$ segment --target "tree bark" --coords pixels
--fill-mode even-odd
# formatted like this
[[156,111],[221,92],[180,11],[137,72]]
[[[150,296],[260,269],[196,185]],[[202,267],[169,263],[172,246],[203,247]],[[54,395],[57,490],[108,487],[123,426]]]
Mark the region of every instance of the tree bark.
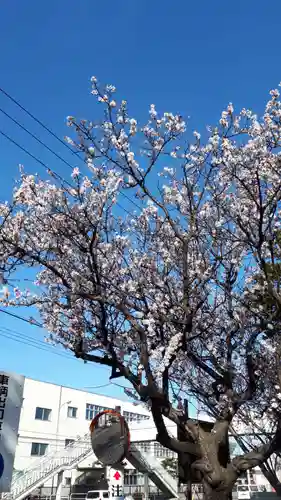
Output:
[[206,500],[229,500],[229,494],[224,492],[219,492],[214,490],[206,494],[204,492],[203,497],[203,499]]
[[229,491],[221,490],[219,491],[215,489],[212,489],[209,484],[203,481],[203,499],[206,500],[229,500],[230,496],[230,492]]
[[205,492],[203,498],[205,500],[229,500],[229,495],[228,493],[215,491],[214,490],[207,494],[206,496]]
[[[232,488],[235,483],[237,478],[237,474],[233,468],[227,468],[228,455],[221,457],[219,453],[219,446],[227,440],[227,423],[225,422],[215,424],[213,432],[206,432],[201,428],[199,426],[199,441],[202,453],[202,457],[193,463],[193,469],[197,470],[201,475],[204,495],[203,496],[204,500],[229,500]],[[222,459],[226,463],[221,463]]]

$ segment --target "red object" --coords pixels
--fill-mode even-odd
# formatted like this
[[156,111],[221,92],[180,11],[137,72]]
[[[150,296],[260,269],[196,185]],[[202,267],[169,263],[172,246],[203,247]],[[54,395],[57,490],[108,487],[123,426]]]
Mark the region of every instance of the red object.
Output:
[[128,425],[123,416],[119,413],[114,410],[108,409],[110,410],[105,410],[96,415],[93,420],[92,420],[89,428],[91,433],[93,433],[96,426],[100,417],[105,414],[112,414],[119,417],[120,419],[121,424],[124,426],[128,434],[128,449],[130,446],[130,439],[131,439]]
[[121,477],[120,473],[117,471],[116,471],[113,477],[118,481]]

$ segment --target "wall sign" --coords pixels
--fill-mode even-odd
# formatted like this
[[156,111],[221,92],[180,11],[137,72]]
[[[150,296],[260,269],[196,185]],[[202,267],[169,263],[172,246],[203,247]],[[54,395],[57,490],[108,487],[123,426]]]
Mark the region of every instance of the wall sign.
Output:
[[10,491],[12,478],[14,460],[18,436],[19,422],[23,398],[24,377],[13,373],[5,372],[0,372],[0,493]]

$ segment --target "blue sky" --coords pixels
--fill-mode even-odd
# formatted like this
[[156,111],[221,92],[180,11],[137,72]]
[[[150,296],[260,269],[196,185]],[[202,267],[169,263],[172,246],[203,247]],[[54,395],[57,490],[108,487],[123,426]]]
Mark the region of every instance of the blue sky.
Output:
[[[236,108],[251,107],[260,113],[271,89],[281,81],[280,32],[281,4],[279,0],[257,2],[252,0],[229,2],[203,0],[199,2],[158,0],[123,0],[108,2],[61,0],[38,1],[2,0],[0,4],[1,73],[0,86],[12,95],[61,137],[68,133],[65,124],[65,116],[70,115],[95,119],[96,108],[90,92],[90,78],[94,73],[102,82],[116,84],[120,96],[128,100],[131,113],[141,120],[146,119],[149,104],[154,103],[159,110],[179,112],[185,116],[191,116],[191,127],[203,132],[206,125],[215,123],[221,111],[231,100]],[[108,380],[107,370],[43,350],[44,344],[30,344],[26,336],[41,342],[44,336],[43,332],[20,321],[0,313],[1,368],[20,372],[32,377],[81,388],[106,384]],[[17,165],[22,162],[28,170],[40,172],[41,167],[0,135],[0,153],[1,169],[0,198],[8,199],[17,173]],[[67,167],[12,123],[0,111],[0,129],[62,175],[69,175]],[[72,164],[74,160],[70,153],[0,93],[0,108],[12,115]],[[122,389],[111,385],[94,391],[111,395],[122,395]]]

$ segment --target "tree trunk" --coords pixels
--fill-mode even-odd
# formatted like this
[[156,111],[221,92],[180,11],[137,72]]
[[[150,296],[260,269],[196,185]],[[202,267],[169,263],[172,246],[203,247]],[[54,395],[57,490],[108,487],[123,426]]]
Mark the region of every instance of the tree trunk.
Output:
[[222,457],[220,454],[220,445],[224,445],[227,440],[227,432],[228,426],[227,422],[218,422],[215,426],[212,432],[206,432],[201,428],[199,426],[199,441],[202,452],[201,458],[195,461],[191,466],[201,474],[204,495],[203,496],[204,500],[229,500],[233,486],[235,483],[237,478],[237,474],[235,470],[227,467],[228,458],[228,454],[224,453]]
[[229,491],[221,490],[219,491],[215,489],[212,489],[208,483],[204,483],[203,481],[203,499],[206,500],[229,500],[230,496],[230,495]]
[[205,493],[204,492],[203,499],[206,500],[229,500],[229,494],[222,491],[219,492],[214,490],[207,494],[207,497]]

